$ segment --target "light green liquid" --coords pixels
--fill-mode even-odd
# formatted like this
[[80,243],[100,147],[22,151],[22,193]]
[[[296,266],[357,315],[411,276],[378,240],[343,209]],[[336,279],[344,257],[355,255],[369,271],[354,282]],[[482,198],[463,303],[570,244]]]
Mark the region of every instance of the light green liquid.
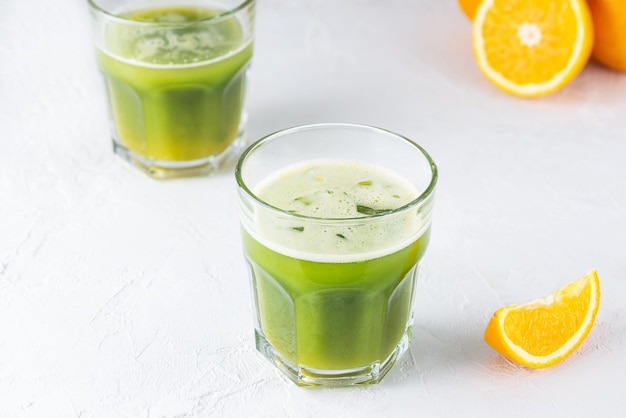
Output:
[[239,133],[245,94],[245,73],[252,54],[252,43],[244,43],[241,26],[234,17],[209,26],[201,20],[217,13],[216,11],[192,7],[171,7],[142,10],[130,13],[126,17],[133,20],[149,22],[199,22],[195,25],[181,26],[175,29],[110,23],[106,29],[104,49],[97,49],[98,62],[105,76],[113,120],[119,141],[126,147],[140,156],[154,160],[177,161],[194,160],[221,153],[234,141]]
[[[281,355],[292,364],[316,369],[335,370],[354,368],[385,360],[392,352],[407,330],[409,325],[414,287],[413,274],[429,242],[429,227],[421,228],[412,221],[416,210],[402,218],[381,221],[367,228],[349,230],[316,228],[304,222],[290,226],[275,225],[259,217],[257,225],[243,228],[244,248],[254,276],[254,287],[260,325],[264,336]],[[277,174],[256,189],[255,193],[268,202],[283,209],[309,215],[332,217],[366,216],[357,210],[357,205],[379,210],[397,208],[413,200],[417,193],[406,181],[378,168],[345,161],[314,162]],[[394,240],[398,228],[405,232],[407,239]],[[387,249],[379,247],[380,241],[388,243]]]

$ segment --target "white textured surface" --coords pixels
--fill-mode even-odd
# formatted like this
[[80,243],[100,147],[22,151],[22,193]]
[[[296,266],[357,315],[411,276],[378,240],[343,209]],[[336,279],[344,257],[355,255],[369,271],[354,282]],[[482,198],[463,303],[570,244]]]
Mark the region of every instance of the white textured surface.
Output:
[[[156,182],[113,156],[108,137],[103,91],[92,53],[86,3],[81,0],[3,0],[0,23],[0,417],[224,417],[505,416],[624,416],[626,377],[626,169],[626,76],[591,64],[565,90],[538,100],[521,100],[497,91],[479,74],[471,54],[470,25],[452,0],[261,0],[258,9],[257,42],[251,81],[249,134],[252,139],[294,124],[324,121],[362,122],[391,129],[417,140],[429,150],[440,167],[433,236],[418,291],[413,347],[379,386],[333,390],[301,389],[281,377],[253,348],[249,285],[239,243],[232,164],[211,178]],[[533,372],[507,363],[482,342],[482,330],[495,308],[541,296],[597,267],[602,283],[602,302],[594,329],[580,348],[561,365]]]

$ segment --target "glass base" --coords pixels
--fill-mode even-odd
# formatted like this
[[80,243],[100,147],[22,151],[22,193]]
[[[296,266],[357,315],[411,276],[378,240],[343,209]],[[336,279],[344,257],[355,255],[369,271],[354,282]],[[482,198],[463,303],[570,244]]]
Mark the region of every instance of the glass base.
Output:
[[140,156],[126,147],[115,139],[112,140],[114,153],[143,171],[150,176],[157,179],[165,179],[201,176],[210,174],[216,171],[225,160],[232,156],[239,154],[245,146],[245,136],[242,131],[229,147],[220,154],[210,156],[194,160],[184,161],[176,161],[156,160]]
[[333,370],[323,370],[294,365],[277,352],[261,332],[255,329],[255,340],[257,350],[278,368],[282,373],[299,386],[311,386],[338,387],[379,383],[401,356],[408,350],[412,336],[412,326],[409,326],[399,342],[391,353],[386,359],[356,368]]

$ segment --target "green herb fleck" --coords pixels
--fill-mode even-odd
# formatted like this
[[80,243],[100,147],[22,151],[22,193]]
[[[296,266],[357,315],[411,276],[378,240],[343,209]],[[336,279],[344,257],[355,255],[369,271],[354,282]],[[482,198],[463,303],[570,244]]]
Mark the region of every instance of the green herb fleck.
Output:
[[306,205],[310,205],[312,203],[310,199],[309,198],[305,196],[300,196],[302,197],[295,198],[294,201],[298,201]]
[[357,212],[358,212],[365,215],[375,215],[380,214],[391,211],[393,209],[375,209],[362,205],[357,205]]
[[394,194],[393,197],[396,198],[400,198],[400,196],[396,194]]
[[304,227],[294,227],[291,229],[299,232],[303,232],[304,231]]
[[368,186],[372,185],[372,181],[370,180],[366,180],[368,181],[362,181],[358,183],[359,185],[364,186]]
[[346,239],[346,237],[342,234],[336,234],[336,236],[342,239]]

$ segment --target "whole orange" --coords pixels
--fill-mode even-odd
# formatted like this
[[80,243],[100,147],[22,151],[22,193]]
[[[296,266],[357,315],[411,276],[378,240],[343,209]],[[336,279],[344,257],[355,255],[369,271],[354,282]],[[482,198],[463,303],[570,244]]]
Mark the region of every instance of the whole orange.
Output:
[[460,7],[466,16],[471,20],[472,20],[476,11],[481,1],[482,0],[457,0]]
[[616,70],[626,71],[626,1],[622,0],[587,0],[592,16],[595,37],[594,46],[592,52],[592,57],[606,66]]

